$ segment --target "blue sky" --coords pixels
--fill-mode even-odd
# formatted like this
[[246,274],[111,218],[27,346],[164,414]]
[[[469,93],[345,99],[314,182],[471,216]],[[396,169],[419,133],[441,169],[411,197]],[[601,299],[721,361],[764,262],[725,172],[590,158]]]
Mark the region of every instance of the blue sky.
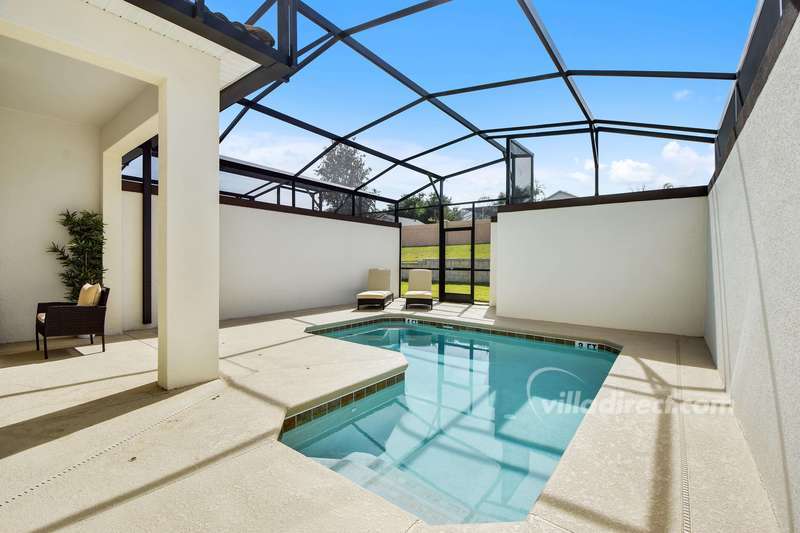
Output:
[[[534,2],[569,68],[736,71],[757,0],[539,0]],[[357,39],[430,92],[554,71],[551,63],[515,0],[454,0],[449,3],[358,34]],[[415,94],[339,42],[261,103],[342,135],[416,98]],[[650,122],[715,128],[730,90],[730,82],[716,81],[578,77],[576,81],[596,118]],[[622,192],[643,186],[655,188],[668,181],[676,185],[706,184],[713,168],[712,145],[606,134],[600,138],[601,193]],[[446,97],[443,101],[482,129],[582,118],[561,79]],[[327,140],[251,111],[221,146],[221,153],[294,172],[328,144]],[[466,133],[466,129],[426,102],[358,136],[357,141],[401,158]],[[547,194],[563,189],[582,196],[593,192],[590,143],[586,134],[522,141],[536,156],[535,171]],[[340,27],[348,27],[415,3],[411,0],[305,0]],[[484,141],[473,139],[414,161],[419,166],[442,175],[500,157],[500,153]],[[504,165],[497,165],[446,181],[445,192],[456,200],[470,200],[482,196],[495,197],[504,187]],[[373,183],[378,192],[395,198],[427,182],[427,177],[397,168]],[[245,20],[261,0],[208,0],[207,5],[234,20]],[[321,30],[300,16],[298,33],[300,47],[323,34]],[[235,106],[220,115],[220,129],[224,129],[239,108]],[[367,161],[375,174],[389,164],[371,155]],[[274,32],[275,8],[259,22]]]

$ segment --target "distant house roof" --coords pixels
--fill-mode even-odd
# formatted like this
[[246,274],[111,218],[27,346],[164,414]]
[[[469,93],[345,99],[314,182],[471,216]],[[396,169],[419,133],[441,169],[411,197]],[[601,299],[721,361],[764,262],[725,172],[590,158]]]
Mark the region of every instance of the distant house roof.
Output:
[[559,189],[558,191],[545,198],[544,201],[553,200],[576,198],[577,196]]

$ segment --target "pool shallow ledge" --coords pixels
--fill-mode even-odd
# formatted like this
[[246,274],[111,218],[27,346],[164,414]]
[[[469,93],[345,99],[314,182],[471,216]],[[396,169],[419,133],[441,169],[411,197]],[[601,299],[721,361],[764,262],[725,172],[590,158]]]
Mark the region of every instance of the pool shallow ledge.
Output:
[[369,346],[360,346],[319,335],[309,335],[303,339],[303,361],[291,366],[286,373],[278,371],[259,381],[258,389],[284,408],[284,425],[290,419],[306,413],[316,416],[336,404],[355,400],[354,394],[381,389],[401,379],[408,365],[404,356],[400,353]]

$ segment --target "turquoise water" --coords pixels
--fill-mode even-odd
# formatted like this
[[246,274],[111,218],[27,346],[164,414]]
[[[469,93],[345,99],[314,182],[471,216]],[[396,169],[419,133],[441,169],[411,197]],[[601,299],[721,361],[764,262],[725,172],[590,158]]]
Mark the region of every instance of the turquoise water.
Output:
[[569,346],[536,342],[517,338],[419,325],[409,326],[387,322],[333,332],[326,336],[402,352],[408,361],[406,380],[283,434],[281,441],[432,524],[523,520],[529,512],[583,418],[587,405],[578,405],[595,397],[616,356],[610,353],[579,350]]

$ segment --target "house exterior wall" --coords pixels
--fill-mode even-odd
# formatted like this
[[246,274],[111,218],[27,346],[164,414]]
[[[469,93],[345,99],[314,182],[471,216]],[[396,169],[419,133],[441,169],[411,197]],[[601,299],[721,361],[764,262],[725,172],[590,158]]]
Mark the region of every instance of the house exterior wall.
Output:
[[67,122],[56,118],[0,107],[0,241],[0,343],[27,340],[34,338],[34,321],[37,302],[64,300],[64,289],[58,277],[61,268],[54,256],[45,251],[51,241],[64,244],[68,233],[58,223],[59,213],[65,209],[100,211],[100,168],[99,131],[97,127]]
[[498,316],[571,323],[611,328],[701,336],[704,328],[707,258],[707,197],[686,198],[510,212],[498,214],[496,252],[492,264],[496,271],[496,304]]
[[[355,303],[355,293],[365,290],[368,269],[377,267],[392,269],[392,291],[397,291],[399,245],[397,228],[225,205],[220,205],[220,317],[224,319],[244,317],[330,305]],[[124,296],[123,325],[125,330],[156,326],[156,306],[150,326],[142,325],[142,259],[142,224],[141,193],[123,192],[124,224]],[[158,293],[158,277],[154,270],[153,295]],[[154,202],[153,217],[154,228],[158,220],[158,209]],[[157,243],[154,236],[152,260],[156,261]]]
[[[160,144],[161,223],[158,227],[160,252],[156,266],[161,280],[158,303],[161,320],[158,350],[158,384],[170,389],[214,379],[218,376],[219,262],[218,194],[218,147],[220,58],[209,53],[202,43],[194,47],[169,37],[162,32],[85,2],[58,0],[27,1],[12,0],[0,3],[0,34],[66,56],[158,86],[158,111],[157,125]],[[101,206],[106,227],[107,244],[104,254],[104,264],[109,270],[105,282],[113,291],[107,315],[107,333],[121,330],[121,310],[114,297],[122,269],[122,201],[119,186],[119,157],[135,146],[132,135],[117,130],[112,136],[120,140],[110,146],[98,146],[96,157],[102,162]],[[205,264],[206,268],[196,268],[193,262]],[[191,259],[185,251],[192,250]]]
[[708,315],[705,338],[733,401],[734,409],[770,496],[779,522],[788,531],[800,528],[800,456],[796,450],[800,437],[800,390],[797,385],[800,368],[797,344],[800,339],[800,166],[800,107],[796,104],[800,82],[800,24],[795,23],[780,55],[710,194],[709,224],[711,264],[708,287]]

